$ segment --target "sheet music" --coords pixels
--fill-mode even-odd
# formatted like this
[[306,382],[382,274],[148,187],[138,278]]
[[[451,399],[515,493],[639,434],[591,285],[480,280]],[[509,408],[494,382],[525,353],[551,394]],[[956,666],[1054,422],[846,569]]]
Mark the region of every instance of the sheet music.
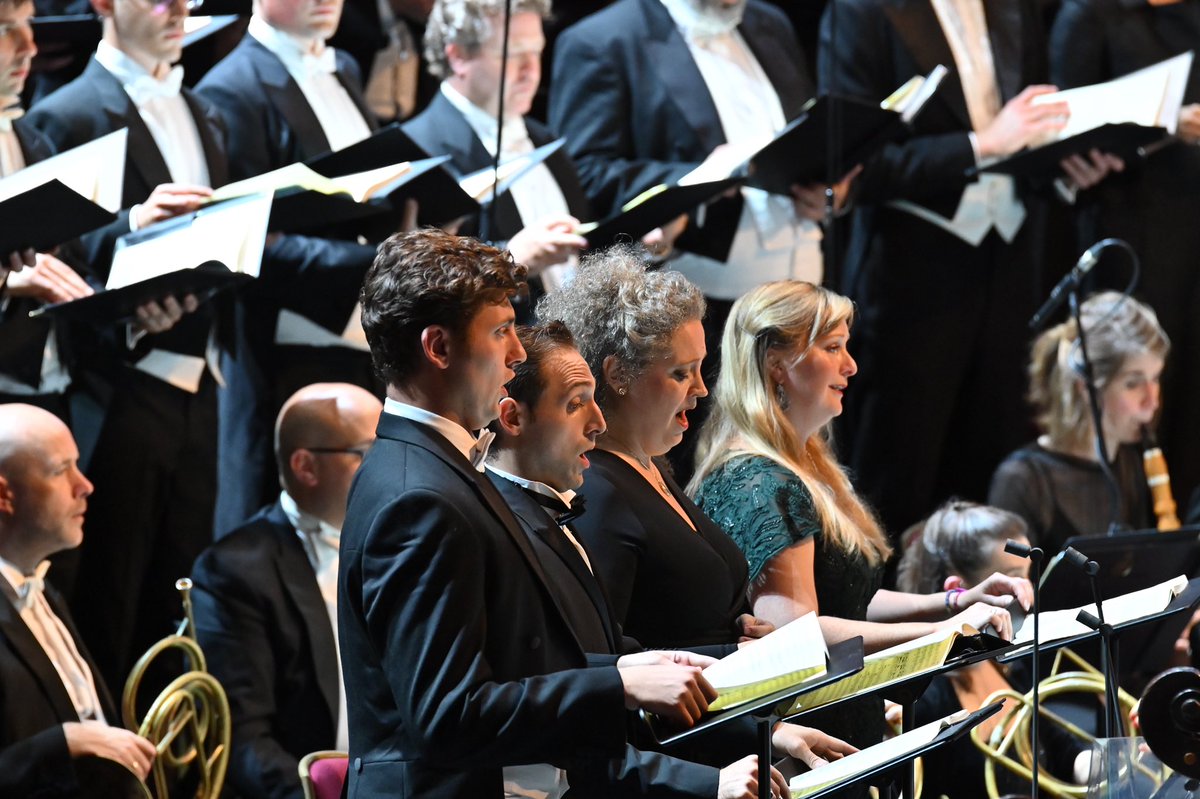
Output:
[[829,786],[842,782],[877,767],[902,759],[935,740],[942,731],[967,717],[969,713],[964,710],[912,730],[811,771],[792,778],[788,783],[792,799],[801,799]]
[[72,190],[113,214],[121,209],[128,130],[122,129],[29,166],[0,181],[0,200],[5,200],[56,179]]
[[[1121,624],[1163,611],[1177,595],[1183,591],[1189,581],[1182,575],[1157,585],[1103,601],[1106,623],[1113,625]],[[1077,608],[1046,612],[1038,614],[1040,642],[1045,643],[1092,633],[1091,629],[1076,620],[1079,610],[1086,610],[1093,615],[1098,615],[1094,602]],[[1014,637],[1014,643],[1032,643],[1034,623],[1028,618]]]
[[202,209],[189,217],[172,220],[162,224],[160,236],[153,227],[120,239],[115,250],[107,288],[115,289],[212,260],[223,262],[231,271],[259,276],[273,194],[263,193],[247,199]]
[[1071,114],[1064,128],[1040,143],[1062,139],[1108,124],[1131,123],[1151,127],[1163,127],[1174,133],[1193,56],[1191,51],[1108,82],[1037,96],[1031,102],[1036,105],[1058,102],[1067,102]]
[[721,695],[709,707],[710,711],[724,709],[781,690],[810,677],[825,673],[827,651],[816,613],[808,613],[761,638],[750,642],[731,654],[704,669],[703,675]]

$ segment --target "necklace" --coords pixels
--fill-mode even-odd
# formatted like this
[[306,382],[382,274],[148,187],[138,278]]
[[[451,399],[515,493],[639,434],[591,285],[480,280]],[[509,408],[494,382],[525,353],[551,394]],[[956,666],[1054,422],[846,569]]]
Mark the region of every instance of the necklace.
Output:
[[659,490],[664,497],[669,499],[674,498],[660,472],[649,456],[638,457],[626,448],[611,448],[610,451],[625,458],[633,464],[653,486]]

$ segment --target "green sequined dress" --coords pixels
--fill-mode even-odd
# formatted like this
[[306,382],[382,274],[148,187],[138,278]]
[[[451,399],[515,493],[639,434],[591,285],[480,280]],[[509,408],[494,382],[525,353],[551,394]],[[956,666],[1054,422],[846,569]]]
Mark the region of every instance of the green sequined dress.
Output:
[[[883,568],[870,565],[860,553],[849,553],[825,540],[808,490],[794,473],[766,457],[749,455],[732,458],[704,479],[695,501],[737,544],[747,558],[751,582],[757,579],[768,561],[792,545],[812,538],[815,546],[813,572],[821,615],[865,621],[868,603],[882,585]],[[818,727],[861,748],[880,741],[883,731],[882,702],[878,699],[871,698],[849,702],[827,712],[804,717],[800,722]]]

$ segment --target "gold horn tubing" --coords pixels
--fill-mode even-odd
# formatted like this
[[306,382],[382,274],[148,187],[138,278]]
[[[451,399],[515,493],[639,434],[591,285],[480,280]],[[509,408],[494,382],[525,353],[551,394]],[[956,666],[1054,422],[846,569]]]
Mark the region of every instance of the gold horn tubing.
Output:
[[153,769],[156,794],[160,799],[168,796],[172,776],[189,768],[199,775],[196,799],[216,799],[224,782],[227,765],[231,730],[228,704],[223,690],[215,678],[205,672],[193,671],[176,678],[154,702],[138,730],[139,735],[156,742],[158,752]]
[[[994,693],[985,700],[986,705],[1002,699],[1008,704],[1003,715],[986,742],[977,727],[970,732],[970,739],[985,756],[984,778],[989,795],[994,799],[999,796],[996,778],[996,765],[1002,766],[1026,781],[1032,781],[1035,754],[1031,745],[1032,694],[1021,694],[1008,688]],[[1051,673],[1040,685],[1039,717],[1060,727],[1069,734],[1084,742],[1095,742],[1095,737],[1047,708],[1043,701],[1061,694],[1091,693],[1102,703],[1105,692],[1104,678],[1096,669],[1070,650],[1062,649],[1056,656]],[[1089,788],[1055,778],[1043,769],[1039,773],[1039,788],[1058,799],[1084,799]],[[1130,694],[1118,689],[1118,700],[1123,708],[1124,734],[1129,736],[1131,729],[1129,714],[1136,702]],[[1081,671],[1059,672],[1066,662],[1074,663]]]
[[[231,727],[229,706],[225,692],[217,680],[209,674],[203,652],[194,638],[195,627],[190,594],[192,583],[187,577],[176,581],[176,588],[180,591],[184,614],[177,633],[160,640],[141,656],[127,679],[122,696],[121,712],[125,726],[153,743],[157,753],[151,771],[156,799],[170,799],[171,787],[181,785],[186,772],[190,783],[194,773],[195,789],[186,799],[218,799],[225,779],[230,749]],[[168,650],[180,650],[192,669],[173,680],[156,698],[141,721],[137,720],[137,699],[144,678],[152,663]]]

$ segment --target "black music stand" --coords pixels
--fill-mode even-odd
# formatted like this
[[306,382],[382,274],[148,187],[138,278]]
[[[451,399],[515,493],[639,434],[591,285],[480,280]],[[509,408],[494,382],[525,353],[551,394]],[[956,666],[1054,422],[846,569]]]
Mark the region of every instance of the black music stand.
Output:
[[[785,721],[799,718],[811,711],[829,709],[850,700],[872,696],[881,696],[896,702],[902,709],[902,731],[907,732],[915,728],[915,705],[934,677],[977,663],[998,658],[1020,647],[1006,642],[992,635],[982,633],[975,636],[964,636],[962,640],[970,642],[970,647],[936,667],[870,686],[857,692],[820,705],[803,709],[797,713],[780,718]],[[907,765],[904,796],[915,796],[915,764],[910,760]]]
[[907,766],[911,773],[915,759],[960,739],[985,720],[999,712],[1003,707],[1003,702],[996,702],[971,713],[961,720],[950,723],[938,733],[934,739],[887,761],[847,776],[814,792],[801,794],[802,799],[821,799],[836,791],[840,791],[851,785],[873,778],[885,772],[902,765]]

